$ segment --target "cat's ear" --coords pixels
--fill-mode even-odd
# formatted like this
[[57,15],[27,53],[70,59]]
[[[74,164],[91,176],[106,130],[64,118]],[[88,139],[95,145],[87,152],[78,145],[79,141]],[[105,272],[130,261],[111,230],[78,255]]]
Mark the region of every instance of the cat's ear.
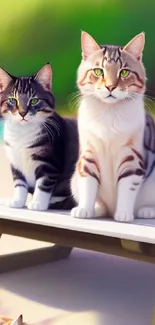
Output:
[[10,325],[22,325],[23,323],[23,317],[21,314],[17,319],[13,320]]
[[0,68],[0,93],[6,89],[9,83],[12,79],[12,78],[4,69]]
[[34,79],[38,81],[42,86],[45,90],[49,91],[51,90],[52,82],[52,71],[51,67],[49,63],[45,64],[47,65],[44,65],[34,77]]
[[123,49],[124,50],[133,56],[135,59],[140,60],[142,59],[142,55],[145,43],[145,36],[144,32],[143,32],[139,34],[134,37]]
[[81,39],[82,55],[82,57],[84,60],[88,58],[91,54],[100,49],[101,49],[100,47],[92,37],[87,33],[83,31],[82,30]]

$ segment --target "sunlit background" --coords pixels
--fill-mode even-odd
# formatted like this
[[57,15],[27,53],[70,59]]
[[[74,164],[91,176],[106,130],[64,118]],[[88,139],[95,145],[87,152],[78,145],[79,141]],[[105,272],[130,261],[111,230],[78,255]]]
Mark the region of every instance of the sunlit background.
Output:
[[1,0],[0,17],[0,65],[13,75],[31,75],[41,68],[47,61],[51,63],[53,70],[53,92],[56,98],[56,109],[60,112],[66,114],[74,114],[76,110],[76,106],[73,99],[74,95],[70,95],[76,92],[76,70],[80,61],[81,54],[80,43],[80,34],[82,29],[91,34],[100,44],[117,44],[122,45],[126,43],[139,32],[144,31],[146,34],[146,45],[144,55],[144,62],[147,70],[149,95],[147,102],[147,106],[151,107],[152,101],[155,91],[155,1],[153,0],[82,0],[23,0]]

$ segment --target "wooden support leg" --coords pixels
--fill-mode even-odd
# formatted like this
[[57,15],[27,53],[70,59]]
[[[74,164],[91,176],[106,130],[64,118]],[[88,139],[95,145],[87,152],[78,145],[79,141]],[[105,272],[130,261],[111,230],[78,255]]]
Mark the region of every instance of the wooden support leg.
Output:
[[49,247],[31,250],[18,253],[14,253],[0,256],[0,274],[6,272],[14,271],[17,270],[38,265],[52,262],[67,258],[68,258],[71,252],[72,248],[70,247],[66,247],[55,245]]
[[151,325],[155,325],[155,308],[154,308],[152,321]]
[[152,245],[148,244],[150,243],[145,243],[139,242],[123,239],[121,239],[121,244],[123,248],[130,252],[141,254],[149,254],[153,256],[154,256],[155,251],[155,249],[153,253]]

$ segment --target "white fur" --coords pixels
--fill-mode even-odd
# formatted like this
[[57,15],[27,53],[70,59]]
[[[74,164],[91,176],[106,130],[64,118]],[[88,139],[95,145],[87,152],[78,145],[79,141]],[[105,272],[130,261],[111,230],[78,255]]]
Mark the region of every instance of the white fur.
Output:
[[95,206],[95,202],[98,190],[98,184],[97,180],[89,175],[87,177],[81,178],[78,179],[78,187],[80,188],[79,197],[79,206],[72,209],[71,214],[74,217],[89,218],[93,217],[95,212],[94,208]]
[[[78,123],[80,134],[81,143],[87,139],[83,139],[83,132],[89,132],[106,143],[110,144],[109,140],[116,140],[116,145],[118,141],[117,135],[121,141],[121,143],[119,142],[118,145],[119,146],[124,142],[133,134],[139,129],[144,130],[145,122],[144,107],[143,100],[143,96],[139,95],[134,101],[118,101],[115,103],[113,103],[113,99],[111,105],[104,103],[98,99],[93,97],[84,97],[81,102],[79,109],[78,118]],[[143,135],[142,133],[139,139],[142,139]]]
[[21,208],[25,206],[28,192],[26,188],[21,187],[17,187],[15,188],[14,189],[14,194],[12,199],[0,198],[0,204],[8,207],[15,208]]
[[[133,147],[143,155],[143,138],[145,123],[145,116],[143,98],[143,94],[138,94],[134,100],[126,101],[117,101],[111,105],[104,103],[100,100],[91,96],[84,96],[79,107],[78,120],[81,150],[83,151],[91,145],[99,163],[101,182],[97,192],[97,201],[96,198],[96,187],[93,189],[93,178],[90,176],[89,185],[89,189],[87,193],[86,189],[87,177],[83,177],[84,181],[79,184],[79,175],[76,168],[71,184],[72,192],[78,203],[78,207],[71,211],[74,217],[88,217],[92,215],[92,212],[95,207],[95,199],[99,209],[99,214],[96,209],[96,215],[105,216],[109,213],[115,216],[116,221],[132,221],[135,213],[139,217],[155,217],[155,171],[154,174],[154,181],[149,179],[141,185],[142,181],[142,177],[134,175],[130,177],[124,178],[117,184],[117,174],[116,169],[124,156],[130,154],[130,148],[123,146],[131,139],[133,139]],[[136,191],[128,191],[134,181],[135,183],[138,179],[139,183]],[[81,210],[81,208],[86,210]]]
[[35,140],[37,140],[39,129],[39,124],[35,123],[29,123],[17,122],[9,120],[5,122],[4,135],[4,140],[9,143],[10,146],[5,146],[7,156],[9,159],[11,164],[22,172],[26,179],[28,184],[33,187],[35,186],[35,175],[34,173],[37,162],[31,159],[31,154],[33,153],[33,149],[26,149],[24,148],[28,147],[33,144]]
[[60,202],[67,198],[66,196],[64,197],[65,196],[59,197],[54,196],[54,197],[51,198],[50,203],[53,203]]
[[42,183],[42,178],[39,178],[36,182],[35,186],[35,190],[34,192],[32,201],[28,204],[28,209],[32,210],[43,211],[48,209],[49,201],[50,203],[51,193],[44,192],[39,189],[39,185],[43,184]]

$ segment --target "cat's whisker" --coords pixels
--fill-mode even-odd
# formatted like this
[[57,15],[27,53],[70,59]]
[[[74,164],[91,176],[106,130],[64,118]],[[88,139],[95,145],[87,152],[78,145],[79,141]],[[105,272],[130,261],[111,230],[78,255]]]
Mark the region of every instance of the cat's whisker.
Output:
[[46,125],[44,123],[43,127],[45,128],[45,131],[47,135],[50,145],[52,142],[49,136],[49,131]]
[[55,127],[56,132],[57,131],[59,137],[60,133],[60,127],[56,121],[54,120],[48,120],[47,124],[50,124],[54,129]]
[[150,96],[147,94],[145,94],[145,98],[146,97],[154,101],[155,99],[155,97],[151,96]]
[[144,98],[144,102],[145,102],[153,106],[155,105],[155,101],[151,100],[147,98]]
[[79,91],[77,91],[73,93],[68,96],[68,107],[69,107],[71,112],[72,112],[79,106],[80,98],[81,100],[81,95]]
[[57,125],[55,124],[53,124],[53,126],[57,132],[58,136],[60,136],[60,131]]
[[[46,123],[44,123],[44,128],[45,126],[48,136],[50,135],[53,139],[54,135],[52,129],[50,129],[49,125]],[[50,142],[53,140],[49,138]]]
[[0,128],[3,128],[4,126],[4,120],[0,120]]
[[[152,113],[153,106],[155,106],[155,99],[153,97],[151,98],[146,95],[144,97],[144,102],[146,111],[149,111],[147,112]],[[131,98],[135,99],[134,98],[136,97],[136,93],[131,93]]]
[[151,108],[147,102],[145,102],[145,107],[146,111],[147,111],[152,114],[152,106]]
[[77,97],[81,96],[80,91],[78,90],[74,92],[69,95],[68,98],[69,101]]
[[[152,101],[151,99],[151,104],[147,97],[145,95],[144,100],[146,112],[147,111],[150,113],[152,113]],[[133,98],[133,102],[135,99],[135,95],[134,98],[132,93],[131,96]],[[146,101],[148,100],[148,102]]]
[[151,95],[150,97],[154,98],[155,96],[155,91],[147,89],[147,96],[149,96],[148,93],[152,93],[153,97]]
[[[144,100],[147,100],[153,103],[155,103],[155,97],[149,96],[148,94],[144,94]],[[130,92],[131,95],[133,95],[137,96],[137,93],[135,92]]]

